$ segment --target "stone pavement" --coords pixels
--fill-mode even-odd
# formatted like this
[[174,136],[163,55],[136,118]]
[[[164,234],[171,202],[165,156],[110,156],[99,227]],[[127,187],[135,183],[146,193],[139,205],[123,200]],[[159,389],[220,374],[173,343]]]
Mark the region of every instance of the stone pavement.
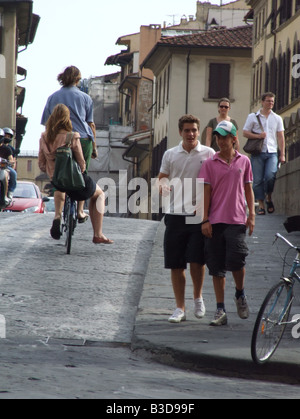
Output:
[[[300,341],[292,338],[291,326],[287,327],[284,337],[278,349],[269,362],[262,366],[256,366],[251,359],[250,347],[252,332],[257,313],[264,298],[271,286],[280,280],[283,264],[278,252],[284,255],[288,247],[281,241],[277,241],[276,245],[272,246],[276,232],[283,234],[294,244],[300,244],[300,232],[287,234],[283,224],[285,216],[267,215],[256,218],[256,227],[253,236],[247,238],[250,253],[247,259],[246,290],[252,314],[248,320],[241,320],[237,315],[234,300],[234,281],[228,273],[226,289],[226,305],[229,321],[228,325],[216,328],[209,326],[209,322],[213,318],[215,310],[215,298],[211,279],[207,274],[204,290],[204,296],[207,312],[205,319],[197,320],[193,313],[192,283],[188,274],[186,295],[187,305],[187,321],[179,324],[170,324],[167,320],[175,308],[169,272],[163,269],[163,243],[164,227],[163,222],[159,225],[145,281],[136,321],[132,346],[136,350],[146,349],[157,361],[192,370],[198,370],[230,376],[268,380],[300,384]],[[292,308],[292,314],[300,314],[299,297]],[[291,251],[287,261],[291,262],[296,253]],[[295,286],[296,293],[300,296],[300,287]]]
[[[214,329],[208,325],[215,312],[215,298],[211,280],[207,275],[204,292],[207,314],[203,320],[197,320],[193,314],[193,305],[191,279],[187,280],[187,321],[177,325],[169,324],[167,320],[174,310],[174,299],[169,274],[163,267],[163,244],[164,224],[150,221],[105,218],[104,233],[116,241],[113,246],[94,246],[91,241],[91,224],[87,223],[76,230],[71,256],[66,255],[63,243],[53,241],[49,236],[52,215],[15,215],[2,213],[0,219],[0,257],[2,262],[0,276],[0,314],[6,317],[6,339],[0,339],[2,362],[1,367],[13,374],[12,365],[22,365],[23,348],[31,348],[36,351],[35,356],[43,362],[42,348],[46,345],[48,350],[74,345],[79,347],[89,342],[125,344],[135,351],[146,353],[155,360],[170,365],[220,375],[253,378],[299,384],[300,380],[299,360],[300,356],[299,340],[293,339],[290,330],[286,331],[284,339],[273,358],[266,366],[257,368],[251,360],[250,351],[251,335],[257,312],[268,289],[279,280],[282,269],[282,263],[276,247],[272,245],[276,231],[285,234],[292,241],[300,243],[300,233],[286,234],[282,223],[286,217],[276,215],[257,218],[255,233],[248,241],[250,252],[247,262],[247,280],[246,289],[252,313],[248,320],[243,321],[238,318],[233,300],[234,286],[232,278],[228,275],[226,305],[229,316],[229,325]],[[300,313],[299,298],[293,306],[293,313]],[[280,252],[284,254],[287,248],[285,244],[278,242]],[[16,364],[10,360],[18,357]],[[15,368],[14,372],[16,376],[20,373]],[[298,287],[295,292],[300,295]]]
[[76,228],[72,245],[71,255],[67,255],[63,240],[57,241],[51,239],[49,232],[54,214],[0,214],[0,258],[1,262],[0,281],[0,314],[6,317],[6,331],[7,339],[18,339],[24,337],[37,337],[64,339],[130,343],[134,321],[150,254],[158,223],[147,221],[107,218],[104,222],[104,233],[116,242],[112,245],[93,245],[92,240],[92,227],[90,221]]

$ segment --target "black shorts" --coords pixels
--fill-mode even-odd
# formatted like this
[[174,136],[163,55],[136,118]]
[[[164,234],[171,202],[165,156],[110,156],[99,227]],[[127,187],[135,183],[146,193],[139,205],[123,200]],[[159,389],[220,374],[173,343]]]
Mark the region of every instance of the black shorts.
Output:
[[209,269],[209,274],[212,276],[225,277],[227,271],[235,272],[241,270],[246,264],[245,260],[248,254],[248,248],[245,241],[246,235],[246,225],[241,225],[214,224],[212,227],[213,229],[213,235],[212,239],[206,239],[205,253],[207,265]]
[[165,222],[166,228],[164,240],[164,246],[165,268],[168,269],[186,269],[188,263],[197,263],[201,265],[205,265],[204,251],[205,241],[201,229],[201,224],[186,224],[186,216],[169,215],[165,215]]
[[91,177],[84,173],[83,175],[85,183],[85,188],[81,190],[77,191],[75,191],[69,192],[71,191],[66,192],[70,197],[72,199],[76,201],[84,201],[92,197],[94,194],[96,190],[96,184],[92,179]]

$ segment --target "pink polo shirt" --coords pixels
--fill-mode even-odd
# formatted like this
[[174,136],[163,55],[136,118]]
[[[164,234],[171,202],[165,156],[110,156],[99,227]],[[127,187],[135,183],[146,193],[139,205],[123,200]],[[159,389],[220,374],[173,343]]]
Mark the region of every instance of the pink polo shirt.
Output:
[[199,173],[198,178],[203,179],[205,184],[210,184],[212,189],[211,196],[211,205],[209,215],[209,219],[211,224],[223,223],[228,224],[245,224],[247,220],[245,193],[245,183],[253,183],[253,175],[250,161],[248,157],[236,152],[236,156],[229,165],[219,157],[219,153],[216,153],[214,157],[204,162]]

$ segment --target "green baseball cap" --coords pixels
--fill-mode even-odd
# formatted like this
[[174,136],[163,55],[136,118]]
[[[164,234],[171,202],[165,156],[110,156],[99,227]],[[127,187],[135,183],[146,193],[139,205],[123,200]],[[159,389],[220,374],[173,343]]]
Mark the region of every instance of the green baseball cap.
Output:
[[221,121],[223,122],[219,123],[215,130],[214,129],[213,134],[218,134],[222,136],[226,136],[229,134],[233,134],[231,135],[236,136],[237,134],[237,130],[235,126],[229,121]]

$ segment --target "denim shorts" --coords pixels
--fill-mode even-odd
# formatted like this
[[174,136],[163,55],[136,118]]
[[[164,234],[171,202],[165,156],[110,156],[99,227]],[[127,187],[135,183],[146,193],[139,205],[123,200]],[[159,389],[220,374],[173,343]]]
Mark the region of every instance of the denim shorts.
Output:
[[186,269],[188,263],[197,263],[201,265],[205,264],[204,252],[205,240],[201,230],[201,224],[186,224],[186,216],[177,215],[165,215],[165,222],[166,228],[164,240],[164,246],[165,268],[168,269]]
[[213,230],[213,237],[210,239],[206,239],[205,252],[206,260],[210,276],[225,277],[227,271],[235,272],[236,271],[240,271],[246,264],[245,260],[248,255],[248,248],[245,241],[246,237],[246,225],[215,224],[212,226]]

